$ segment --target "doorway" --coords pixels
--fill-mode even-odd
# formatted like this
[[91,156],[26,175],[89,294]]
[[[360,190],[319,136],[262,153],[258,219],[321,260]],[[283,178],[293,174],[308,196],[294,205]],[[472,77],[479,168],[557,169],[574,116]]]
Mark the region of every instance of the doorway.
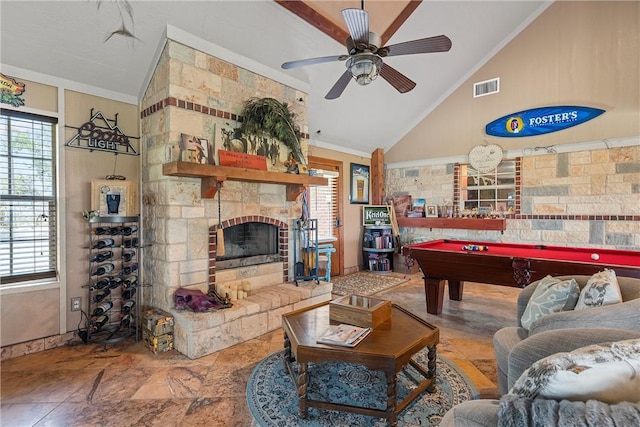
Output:
[[312,186],[309,190],[309,217],[318,219],[318,235],[319,243],[332,243],[336,251],[331,254],[331,277],[338,276],[344,274],[343,236],[342,221],[343,210],[342,201],[343,164],[339,161],[312,156],[309,156],[309,169],[328,179],[328,186]]

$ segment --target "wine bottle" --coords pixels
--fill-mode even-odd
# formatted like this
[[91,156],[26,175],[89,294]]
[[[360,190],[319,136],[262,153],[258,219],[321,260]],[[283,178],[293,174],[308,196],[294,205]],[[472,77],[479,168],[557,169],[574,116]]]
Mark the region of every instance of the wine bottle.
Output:
[[99,253],[93,258],[89,261],[99,263],[104,261],[113,257],[113,252],[111,251],[108,251]]
[[120,232],[120,234],[124,236],[128,236],[137,231],[138,229],[138,227],[134,225],[132,226],[125,226],[121,227]]
[[98,235],[110,234],[110,227],[97,227],[95,230],[95,234]]
[[105,264],[97,267],[91,274],[92,275],[97,276],[112,272],[114,270],[115,266],[111,263],[107,264]]
[[110,295],[111,291],[109,288],[107,288],[96,294],[92,297],[92,301],[96,303],[100,302],[105,298]]
[[135,251],[123,251],[122,256],[123,261],[128,262],[132,260],[135,256],[136,255]]
[[138,269],[138,265],[137,263],[133,263],[133,264],[126,266],[125,265],[122,269],[123,274],[127,275],[132,273]]
[[135,301],[131,299],[129,300],[127,300],[121,307],[121,313],[126,314],[130,313],[133,308],[135,305]]
[[134,238],[128,239],[124,239],[123,242],[123,247],[127,248],[136,247],[138,246],[138,238],[136,237]]
[[131,322],[131,318],[130,314],[125,314],[127,315],[123,316],[121,320],[120,319],[119,331],[123,331],[129,327]]
[[93,249],[102,249],[108,247],[113,247],[115,243],[114,239],[110,238],[105,238],[107,239],[102,239],[97,242],[93,247]]
[[110,230],[110,234],[112,235],[116,235],[120,234],[121,230],[121,227],[117,227],[111,227]]
[[136,292],[136,288],[134,287],[133,287],[125,289],[122,293],[121,296],[122,299],[127,300],[132,299]]
[[113,289],[112,290],[117,288],[123,284],[123,279],[120,277],[110,277],[109,280],[110,278],[108,285],[109,289]]
[[124,280],[122,284],[124,289],[126,289],[137,285],[137,276],[132,276]]
[[113,308],[113,302],[109,301],[106,301],[95,308],[93,312],[93,316],[99,316],[107,312],[112,308]]
[[109,280],[108,278],[104,278],[99,280],[89,288],[91,291],[103,289],[109,285]]
[[94,332],[98,331],[108,322],[109,318],[107,315],[100,315],[91,321],[91,325],[90,328],[91,332]]

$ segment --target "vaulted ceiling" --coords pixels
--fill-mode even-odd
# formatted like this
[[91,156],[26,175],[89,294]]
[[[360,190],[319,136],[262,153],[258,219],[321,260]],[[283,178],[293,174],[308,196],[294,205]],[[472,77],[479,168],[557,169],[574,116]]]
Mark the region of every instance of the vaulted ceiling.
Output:
[[[308,95],[308,128],[312,144],[359,154],[367,154],[378,148],[390,148],[476,70],[542,12],[551,3],[543,1],[368,1],[363,4],[370,16],[370,29],[382,36],[383,44],[391,44],[443,34],[453,40],[450,52],[392,57],[384,60],[418,84],[414,90],[402,95],[381,78],[366,87],[350,82],[340,98],[333,100],[323,98],[345,70],[343,62],[332,62],[285,70],[280,67],[283,62],[314,57],[346,54],[344,40],[348,34],[340,12],[343,8],[361,8],[362,1],[137,1],[21,1],[1,0],[0,5],[0,61],[2,72],[9,75],[22,70],[72,82],[79,89],[98,88],[100,94],[136,104],[144,92],[168,29],[194,40],[214,45],[220,53],[243,58],[265,72],[269,77],[306,91]],[[136,37],[123,37],[128,31]]]

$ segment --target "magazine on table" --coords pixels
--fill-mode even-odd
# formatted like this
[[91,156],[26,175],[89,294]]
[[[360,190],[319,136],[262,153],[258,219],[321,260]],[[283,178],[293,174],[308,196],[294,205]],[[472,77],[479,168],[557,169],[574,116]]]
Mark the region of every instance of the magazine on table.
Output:
[[317,343],[336,345],[350,347],[354,347],[359,343],[371,332],[371,328],[360,327],[346,324],[340,324],[338,325],[330,325],[325,333],[317,339]]

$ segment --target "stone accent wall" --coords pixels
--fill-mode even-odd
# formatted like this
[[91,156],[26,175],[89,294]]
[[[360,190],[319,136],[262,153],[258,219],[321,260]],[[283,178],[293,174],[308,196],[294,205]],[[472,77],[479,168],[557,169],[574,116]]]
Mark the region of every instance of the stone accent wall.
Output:
[[[272,97],[296,107],[296,115],[306,124],[306,104],[297,101],[306,99],[306,94],[269,79],[176,42],[168,39],[141,105],[142,148],[142,190],[145,252],[144,258],[146,279],[152,286],[149,292],[145,292],[144,304],[166,309],[173,307],[173,292],[180,287],[189,287],[207,292],[210,278],[209,243],[209,230],[218,225],[218,212],[217,199],[201,199],[200,194],[200,179],[163,176],[162,164],[177,160],[172,157],[171,147],[179,143],[183,133],[207,139],[215,143],[214,150],[220,149],[221,141],[216,139],[222,127],[233,128],[238,126],[244,101],[252,97]],[[286,187],[282,185],[226,181],[220,191],[222,220],[253,216],[268,217],[285,224],[300,216],[301,208],[300,202],[286,202]]]
[[[507,220],[507,228],[504,232],[476,230],[410,228],[401,229],[403,244],[445,238],[449,238],[521,243],[542,242],[555,245],[637,250],[640,246],[640,146],[629,146],[617,148],[526,156],[521,159],[520,211]],[[428,204],[440,205],[454,199],[455,164],[387,169],[385,181],[388,194],[407,194],[425,198]]]

